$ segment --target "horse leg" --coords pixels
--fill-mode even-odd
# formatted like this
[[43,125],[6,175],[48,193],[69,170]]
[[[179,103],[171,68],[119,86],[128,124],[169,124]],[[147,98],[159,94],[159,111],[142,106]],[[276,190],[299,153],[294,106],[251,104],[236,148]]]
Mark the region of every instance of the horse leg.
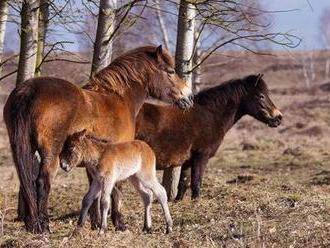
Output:
[[192,199],[196,199],[200,197],[200,189],[203,175],[208,161],[208,157],[204,155],[197,155],[194,159],[193,164],[191,170],[191,185],[192,195]]
[[[94,230],[98,229],[101,225],[100,207],[100,197],[98,197],[93,203],[91,207],[89,209],[89,213],[91,221],[91,228]],[[93,179],[91,174],[89,173],[87,169],[86,170],[89,183],[90,187],[92,183],[92,181]]]
[[116,184],[112,191],[111,196],[111,218],[116,231],[125,231],[127,228],[128,227],[124,224],[122,214],[120,213],[121,203],[122,194],[121,191],[122,187],[120,183],[116,183]]
[[47,155],[42,157],[42,161],[39,174],[37,180],[37,202],[39,215],[39,219],[41,224],[42,232],[50,232],[49,226],[48,207],[48,200],[51,187],[51,183],[56,174],[57,170],[59,166],[59,157],[56,155]]
[[84,197],[82,203],[82,205],[78,222],[78,227],[82,227],[84,224],[86,220],[88,211],[91,206],[95,200],[96,199],[98,198],[101,191],[101,185],[98,181],[94,180],[93,180],[88,191]]
[[175,199],[176,201],[180,201],[184,199],[183,198],[185,194],[188,187],[189,182],[188,181],[188,170],[190,167],[190,159],[183,164],[181,168],[181,172],[178,187],[178,191],[177,195]]
[[150,233],[151,233],[152,220],[151,219],[151,205],[153,200],[153,196],[152,192],[145,188],[139,181],[136,176],[131,176],[130,179],[130,181],[134,187],[139,193],[143,201],[145,213],[144,219],[144,223],[143,232]]
[[104,183],[103,184],[103,188],[101,196],[101,210],[102,214],[101,223],[101,227],[99,233],[100,234],[104,234],[104,233],[107,229],[107,219],[110,206],[110,195],[114,186],[114,182],[113,178],[111,179],[105,179]]
[[158,181],[156,175],[156,173],[150,177],[151,176],[145,176],[137,175],[139,180],[142,185],[148,189],[152,190],[152,191],[160,203],[162,207],[165,216],[166,226],[166,232],[167,234],[171,232],[172,232],[173,221],[172,220],[169,209],[168,205],[168,201],[167,194],[165,189]]

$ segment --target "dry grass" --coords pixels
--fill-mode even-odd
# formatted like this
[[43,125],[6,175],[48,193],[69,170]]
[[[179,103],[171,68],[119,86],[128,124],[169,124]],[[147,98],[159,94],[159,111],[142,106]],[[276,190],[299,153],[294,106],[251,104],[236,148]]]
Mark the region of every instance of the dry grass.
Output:
[[[99,238],[96,231],[90,231],[88,224],[79,237],[71,237],[76,222],[81,199],[87,189],[87,181],[83,170],[77,169],[69,174],[60,171],[54,184],[49,207],[52,233],[48,236],[31,235],[25,232],[22,223],[15,221],[17,200],[18,182],[10,157],[4,126],[0,125],[0,241],[2,247],[178,247],[330,247],[330,92],[319,88],[324,82],[320,75],[309,90],[299,80],[302,76],[300,69],[284,70],[290,59],[282,55],[277,58],[258,60],[251,58],[241,62],[234,61],[220,69],[205,69],[204,75],[206,82],[212,83],[212,78],[219,78],[223,70],[242,68],[241,72],[267,70],[265,78],[271,85],[274,100],[284,114],[284,123],[278,129],[270,129],[251,118],[244,118],[228,134],[219,152],[209,163],[203,183],[202,198],[198,201],[191,201],[188,194],[182,202],[169,204],[174,221],[174,232],[169,235],[164,235],[164,222],[162,212],[158,203],[153,204],[153,234],[142,234],[143,218],[142,203],[129,184],[125,184],[123,211],[125,219],[129,226],[129,232],[115,232],[112,226],[105,236]],[[318,68],[322,68],[323,60],[320,59]],[[242,66],[248,61],[249,68]]]

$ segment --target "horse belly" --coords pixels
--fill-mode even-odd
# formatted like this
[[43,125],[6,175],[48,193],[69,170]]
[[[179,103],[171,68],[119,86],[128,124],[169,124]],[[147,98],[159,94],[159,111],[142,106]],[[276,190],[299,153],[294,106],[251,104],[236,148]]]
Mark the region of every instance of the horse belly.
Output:
[[141,156],[138,156],[132,159],[118,160],[114,160],[115,172],[117,180],[118,181],[122,181],[137,173],[141,170],[142,164],[142,160]]

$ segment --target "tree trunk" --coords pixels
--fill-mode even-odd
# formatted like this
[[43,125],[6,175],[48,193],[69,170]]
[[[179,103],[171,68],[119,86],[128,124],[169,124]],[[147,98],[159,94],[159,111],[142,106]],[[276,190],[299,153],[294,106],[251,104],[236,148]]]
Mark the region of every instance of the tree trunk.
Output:
[[[181,0],[180,4],[178,21],[177,28],[178,26],[175,60],[176,58],[176,70],[179,76],[180,76],[190,84],[190,88],[192,85],[192,73],[190,72],[192,68],[192,63],[194,43],[195,15],[196,10],[193,4],[189,3],[185,0]],[[167,192],[169,200],[174,198],[177,193],[177,189],[181,170],[180,166],[175,168],[169,168],[164,171],[163,180],[163,184]]]
[[107,66],[111,62],[112,46],[112,40],[110,40],[110,37],[113,32],[115,27],[114,23],[115,19],[115,13],[117,2],[117,0],[101,0],[100,2],[98,22],[97,26],[96,39],[94,45],[93,62],[92,60],[91,77],[100,70]]
[[[6,27],[6,23],[8,14],[8,5],[6,0],[4,0],[0,2],[0,64],[2,60],[4,55],[4,40]],[[1,69],[2,67],[0,65],[0,76],[1,74]]]
[[[200,64],[201,60],[201,43],[200,39],[199,34],[198,32],[195,32],[195,37],[194,41],[195,45],[195,52],[193,56],[193,62],[194,66]],[[200,91],[201,87],[201,68],[199,65],[193,72],[193,92],[196,93]]]
[[36,63],[35,76],[40,76],[41,74],[41,66],[44,55],[44,51],[46,39],[46,34],[48,25],[49,11],[49,5],[48,0],[40,0],[39,18],[38,21],[38,36],[37,55],[37,59]]
[[39,0],[25,0],[22,5],[21,18],[21,34],[20,51],[18,69],[17,75],[17,79],[16,83],[17,85],[34,76],[35,72],[36,64],[37,44],[38,34],[38,20]]
[[160,8],[161,8],[159,0],[155,0],[156,6],[156,11],[157,19],[159,23],[159,26],[161,30],[162,35],[163,43],[166,49],[169,50],[169,43],[167,31],[165,26],[166,26],[164,22],[163,17],[162,17]]

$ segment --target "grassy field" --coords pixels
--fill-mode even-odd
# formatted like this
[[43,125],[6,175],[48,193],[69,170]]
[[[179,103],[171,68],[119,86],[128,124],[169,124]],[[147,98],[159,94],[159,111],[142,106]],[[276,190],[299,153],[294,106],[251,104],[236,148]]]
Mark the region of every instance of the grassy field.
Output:
[[[257,72],[263,72],[272,92],[272,98],[284,115],[283,125],[273,130],[249,117],[244,118],[229,132],[217,154],[209,163],[203,183],[202,198],[197,201],[190,200],[190,192],[182,202],[170,203],[170,208],[174,222],[174,232],[165,236],[164,231],[165,226],[161,209],[157,201],[153,205],[153,234],[142,234],[143,218],[143,209],[141,201],[128,183],[124,185],[123,213],[130,230],[123,233],[115,232],[112,226],[105,236],[100,237],[86,225],[81,235],[76,237],[71,236],[76,223],[81,200],[87,189],[87,180],[83,169],[77,169],[68,174],[60,170],[54,182],[49,208],[52,234],[44,236],[26,234],[22,222],[15,222],[17,201],[18,183],[15,170],[11,160],[5,128],[1,120],[0,128],[0,247],[170,247],[330,247],[330,81],[324,78],[325,53],[316,55],[316,77],[311,82],[310,88],[306,86],[299,58],[305,54],[295,54],[294,58],[284,54],[279,54],[275,57],[258,57],[241,54],[236,59],[220,56],[214,56],[203,70],[203,80],[207,86],[217,84],[215,78],[229,79],[239,71],[239,76]],[[12,85],[11,79],[1,86],[1,107]],[[46,73],[58,76],[61,68],[54,67],[54,71],[46,67]],[[80,77],[86,68],[82,67],[74,69]],[[84,81],[85,77],[75,79],[78,82]]]

